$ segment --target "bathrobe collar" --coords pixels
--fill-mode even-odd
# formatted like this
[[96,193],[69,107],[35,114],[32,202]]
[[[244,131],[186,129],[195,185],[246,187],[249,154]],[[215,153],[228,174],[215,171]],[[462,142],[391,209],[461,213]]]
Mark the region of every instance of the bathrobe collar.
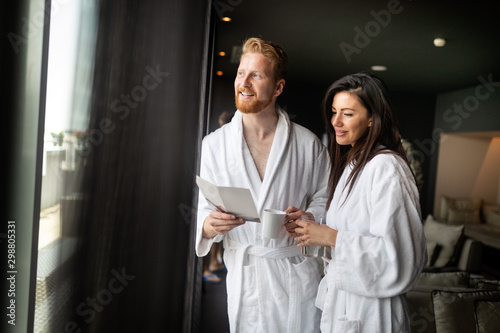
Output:
[[[258,211],[261,212],[271,189],[272,181],[280,166],[289,142],[291,129],[291,125],[290,120],[286,112],[278,105],[276,105],[276,113],[278,116],[278,121],[276,130],[267,163],[264,177],[260,189],[260,193],[254,193],[254,189],[251,184],[247,184],[251,190],[254,197],[259,199],[256,203]],[[235,150],[240,152],[240,157],[237,162],[240,170],[244,170],[247,180],[252,176],[244,165],[244,158],[243,154],[246,143],[243,135],[242,114],[239,110],[237,110],[231,124],[234,132],[235,142],[238,148]],[[255,164],[254,163],[253,167],[258,175]]]

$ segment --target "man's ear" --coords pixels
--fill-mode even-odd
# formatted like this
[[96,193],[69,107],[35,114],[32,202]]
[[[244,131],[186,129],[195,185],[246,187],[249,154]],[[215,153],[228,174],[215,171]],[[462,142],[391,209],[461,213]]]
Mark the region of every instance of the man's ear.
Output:
[[283,79],[279,79],[281,80],[278,80],[275,86],[275,91],[274,96],[277,97],[282,93],[285,85],[285,80]]

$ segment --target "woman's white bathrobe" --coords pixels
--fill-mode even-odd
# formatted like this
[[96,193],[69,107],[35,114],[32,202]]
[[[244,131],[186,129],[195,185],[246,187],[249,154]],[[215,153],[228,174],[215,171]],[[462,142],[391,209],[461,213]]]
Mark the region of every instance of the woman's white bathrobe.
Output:
[[[314,306],[320,275],[317,260],[310,258],[303,258],[295,240],[287,235],[283,227],[278,239],[262,239],[261,234],[261,223],[249,222],[231,231],[223,237],[219,235],[210,240],[202,237],[202,223],[211,210],[200,192],[198,211],[196,250],[199,257],[207,255],[213,242],[224,240],[224,259],[227,270],[228,313],[231,332],[257,332],[261,333],[290,332],[319,332],[320,311]],[[312,212],[316,218],[324,216],[327,197],[327,185],[329,169],[328,152],[316,136],[305,128],[290,121],[288,115],[278,107],[279,118],[263,181],[261,180],[243,136],[242,127],[242,115],[238,110],[231,122],[203,139],[200,176],[217,185],[250,188],[260,216],[265,208],[284,210],[290,205]]]
[[403,160],[395,155],[383,153],[375,156],[364,168],[347,199],[348,187],[344,190],[347,178],[352,170],[352,165],[346,168],[340,180],[327,213],[327,225],[338,230],[336,246],[332,248],[332,258],[326,269],[327,273],[321,282],[316,305],[322,309],[321,331],[330,333],[339,332],[364,332],[368,333],[383,332],[410,332],[410,325],[405,296],[406,292],[412,288],[427,259],[425,240],[421,218],[418,191],[409,168]]

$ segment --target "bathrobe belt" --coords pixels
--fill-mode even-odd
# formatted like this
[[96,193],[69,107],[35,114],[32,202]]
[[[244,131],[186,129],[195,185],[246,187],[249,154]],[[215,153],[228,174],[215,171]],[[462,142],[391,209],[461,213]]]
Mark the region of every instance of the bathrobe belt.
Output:
[[[241,244],[226,237],[224,246],[226,250],[236,250],[235,258],[237,263],[241,263],[241,266],[236,270],[234,278],[241,283],[236,283],[235,300],[237,305],[236,314],[233,318],[238,318],[240,313],[242,292],[243,272],[243,263],[246,255],[252,255],[258,257],[277,260],[284,259],[301,255],[301,248],[295,245],[278,248],[273,248],[261,246],[256,246],[249,244]],[[300,308],[300,299],[297,294],[299,287],[299,280],[291,262],[288,266],[290,280],[288,294],[289,298],[288,323],[288,333],[299,332],[301,323]],[[265,273],[262,260],[256,260],[255,264],[257,283],[256,282],[259,302],[259,310],[261,318],[265,318],[266,313],[263,299],[269,296],[264,292],[263,287],[266,283],[262,279]],[[269,332],[268,327],[263,327],[264,332]],[[236,323],[232,323],[232,327],[237,328]],[[262,320],[263,324],[266,325],[266,321]]]

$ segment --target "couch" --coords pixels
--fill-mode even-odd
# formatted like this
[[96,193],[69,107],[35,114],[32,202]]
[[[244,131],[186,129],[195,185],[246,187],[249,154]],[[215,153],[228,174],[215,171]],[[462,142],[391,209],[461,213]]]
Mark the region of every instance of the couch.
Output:
[[482,277],[481,272],[483,245],[500,248],[500,225],[496,225],[496,216],[499,212],[500,207],[496,205],[486,204],[477,198],[465,199],[442,196],[440,206],[437,211],[437,216],[428,215],[424,222],[424,232],[426,237],[428,254],[428,262],[413,289],[407,293],[412,333],[425,333],[472,332],[485,333],[500,332],[500,280]]
[[436,218],[445,223],[452,225],[464,225],[464,235],[472,239],[480,241],[485,245],[493,248],[500,249],[500,205],[485,202],[480,198],[458,198],[442,195],[440,199],[440,202]]
[[428,256],[428,261],[424,269],[425,272],[464,271],[476,274],[481,274],[482,258],[482,250],[483,246],[482,242],[468,237],[464,234],[465,225],[450,225],[435,219],[432,215],[428,215],[424,223],[424,232],[426,237]]
[[407,293],[407,297],[410,317],[412,333],[475,333],[486,333],[499,332],[500,326],[500,280],[494,280],[471,277],[470,273],[462,271],[455,272],[423,272],[413,289]]
[[[454,258],[455,260],[464,239],[468,239],[479,242],[486,247],[485,251],[491,253],[500,250],[500,204],[494,204],[486,202],[480,198],[459,198],[442,195],[434,215],[428,215],[425,222],[430,221],[429,225],[425,226],[426,230],[427,244],[429,251],[429,257],[431,261],[431,266],[444,266],[448,259]],[[500,268],[494,263],[495,269]]]

